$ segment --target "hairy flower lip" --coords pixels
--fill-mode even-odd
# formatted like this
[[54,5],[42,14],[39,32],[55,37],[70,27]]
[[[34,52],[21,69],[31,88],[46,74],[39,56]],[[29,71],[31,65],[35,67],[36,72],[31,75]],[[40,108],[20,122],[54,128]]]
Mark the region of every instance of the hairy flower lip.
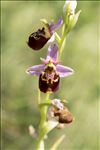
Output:
[[41,74],[40,73],[39,80],[39,87],[40,91],[45,93],[49,92],[53,93],[51,92],[55,92],[59,89],[59,85],[60,79],[59,75],[55,74],[57,73],[51,74],[51,77],[48,73],[44,72]]

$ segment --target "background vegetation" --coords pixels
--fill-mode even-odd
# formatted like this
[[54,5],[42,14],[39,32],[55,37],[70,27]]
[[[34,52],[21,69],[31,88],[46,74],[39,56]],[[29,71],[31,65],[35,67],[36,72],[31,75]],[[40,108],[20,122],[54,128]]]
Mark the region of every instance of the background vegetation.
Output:
[[[41,50],[37,52],[32,51],[27,45],[26,41],[27,42],[29,34],[41,26],[40,21],[41,18],[45,18],[49,21],[53,20],[57,21],[62,14],[62,9],[65,1],[2,1],[2,5],[1,9],[2,15],[1,21],[2,35],[2,47],[1,51],[2,59],[1,65],[2,65],[2,128],[2,150],[34,150],[34,140],[30,136],[28,132],[28,126],[31,124],[37,127],[40,119],[40,115],[38,111],[37,104],[37,98],[38,78],[28,76],[25,72],[28,67],[34,65],[41,63],[40,58],[41,56],[45,58],[47,51],[47,45]],[[49,150],[50,146],[64,133],[66,133],[66,137],[61,145],[60,144],[59,150],[99,150],[99,118],[99,100],[98,96],[99,92],[98,73],[98,62],[99,58],[98,54],[99,44],[99,11],[100,7],[99,2],[93,1],[78,1],[78,5],[77,10],[81,9],[82,11],[76,26],[67,39],[65,49],[62,58],[62,64],[72,67],[75,71],[75,74],[72,76],[61,80],[61,87],[58,92],[51,97],[62,98],[68,100],[68,107],[75,117],[75,121],[71,125],[67,125],[63,130],[56,129],[48,135],[49,137],[46,142],[46,149]]]

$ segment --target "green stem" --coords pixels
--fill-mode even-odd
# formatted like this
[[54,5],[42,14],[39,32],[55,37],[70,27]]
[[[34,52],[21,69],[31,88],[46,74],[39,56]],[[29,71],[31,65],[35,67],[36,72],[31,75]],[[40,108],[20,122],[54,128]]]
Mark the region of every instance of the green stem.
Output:
[[[42,128],[44,126],[46,122],[46,118],[48,106],[47,105],[43,105],[45,106],[40,107],[41,119],[39,127],[41,130],[41,126]],[[48,93],[47,92],[46,97],[42,103],[40,104],[45,103],[48,101],[50,93]]]
[[[48,105],[43,105],[42,107],[38,107],[40,108],[41,118],[40,124],[39,127],[39,137],[37,143],[37,150],[44,150],[44,139],[46,132],[46,125],[45,127],[46,123],[46,119],[47,113]],[[46,98],[42,101],[43,102],[38,104],[46,103],[48,101],[50,94],[51,93],[47,93],[46,96]]]
[[42,140],[38,140],[37,145],[37,150],[44,150],[44,141]]
[[62,31],[62,35],[61,40],[59,46],[59,60],[61,58],[61,54],[62,54],[64,48],[67,35],[68,34],[66,25],[64,23]]

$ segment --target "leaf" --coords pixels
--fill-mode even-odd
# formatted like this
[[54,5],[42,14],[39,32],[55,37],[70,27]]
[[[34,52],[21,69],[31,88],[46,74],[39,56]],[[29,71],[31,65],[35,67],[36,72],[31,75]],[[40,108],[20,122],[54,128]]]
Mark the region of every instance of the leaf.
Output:
[[54,144],[51,148],[50,150],[57,150],[58,147],[61,143],[65,137],[65,135],[62,135]]

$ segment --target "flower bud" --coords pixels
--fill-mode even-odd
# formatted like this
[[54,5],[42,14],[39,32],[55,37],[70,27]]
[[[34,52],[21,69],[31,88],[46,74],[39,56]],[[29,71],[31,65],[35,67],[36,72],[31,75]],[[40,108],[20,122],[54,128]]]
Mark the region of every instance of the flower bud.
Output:
[[70,1],[72,0],[66,0],[64,7],[64,20],[66,28],[66,32],[69,33],[73,28],[76,24],[78,20],[78,18],[80,14],[81,10],[79,11],[75,14],[75,10],[77,5],[77,1],[75,0]]
[[81,10],[79,11],[75,14],[70,16],[69,19],[69,24],[68,29],[69,31],[73,29],[73,28],[76,24],[78,20],[79,16],[81,12]]
[[74,14],[77,4],[77,1],[76,0],[70,1],[72,0],[66,0],[65,4],[63,8],[64,13],[70,14]]

